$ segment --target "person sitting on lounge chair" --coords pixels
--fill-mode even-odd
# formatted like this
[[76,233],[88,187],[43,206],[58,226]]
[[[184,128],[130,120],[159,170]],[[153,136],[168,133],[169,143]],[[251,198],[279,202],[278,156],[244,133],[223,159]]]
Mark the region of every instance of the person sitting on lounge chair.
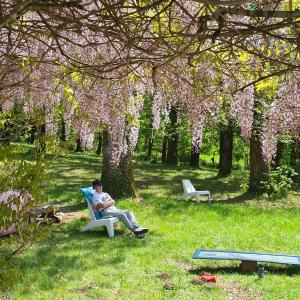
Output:
[[102,184],[101,180],[95,179],[92,183],[94,191],[93,194],[93,205],[96,211],[103,217],[117,217],[124,223],[127,228],[137,235],[144,234],[148,232],[147,228],[140,227],[137,222],[132,211],[128,210],[122,210],[118,209],[115,205],[115,201],[111,197],[109,194],[102,191]]

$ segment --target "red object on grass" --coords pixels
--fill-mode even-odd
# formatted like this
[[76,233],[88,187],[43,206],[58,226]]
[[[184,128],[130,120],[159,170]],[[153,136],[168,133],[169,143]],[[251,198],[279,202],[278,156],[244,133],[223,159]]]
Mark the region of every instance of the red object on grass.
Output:
[[208,282],[216,283],[217,279],[217,277],[213,275],[199,275],[198,278],[199,281]]

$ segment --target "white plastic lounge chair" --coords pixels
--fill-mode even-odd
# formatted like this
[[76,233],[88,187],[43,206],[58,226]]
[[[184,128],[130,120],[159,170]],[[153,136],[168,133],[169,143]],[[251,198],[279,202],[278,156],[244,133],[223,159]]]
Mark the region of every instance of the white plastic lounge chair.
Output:
[[200,195],[207,195],[209,203],[211,202],[210,191],[196,191],[196,190],[189,179],[182,179],[182,181],[184,192],[183,196],[180,197],[180,200],[182,200],[187,197],[194,197],[196,198],[196,202],[200,202]]
[[114,217],[102,218],[101,216],[98,212],[94,211],[93,206],[92,197],[93,197],[92,193],[93,189],[92,187],[88,187],[86,188],[82,188],[81,191],[83,194],[87,202],[92,222],[87,225],[81,229],[81,233],[82,232],[92,229],[92,228],[106,226],[109,237],[112,238],[114,237],[114,223],[120,222],[119,221],[118,217]]

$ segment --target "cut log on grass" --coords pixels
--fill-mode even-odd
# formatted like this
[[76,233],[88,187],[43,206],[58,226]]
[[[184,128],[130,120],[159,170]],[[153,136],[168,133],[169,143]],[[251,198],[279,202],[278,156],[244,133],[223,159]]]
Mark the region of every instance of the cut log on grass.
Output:
[[33,221],[35,221],[39,224],[45,224],[60,223],[63,221],[64,217],[64,213],[60,212],[59,211],[59,207],[55,205],[49,205],[42,207],[43,206],[33,208],[31,217]]
[[256,271],[257,267],[257,262],[251,261],[242,261],[240,264],[240,269],[243,271]]

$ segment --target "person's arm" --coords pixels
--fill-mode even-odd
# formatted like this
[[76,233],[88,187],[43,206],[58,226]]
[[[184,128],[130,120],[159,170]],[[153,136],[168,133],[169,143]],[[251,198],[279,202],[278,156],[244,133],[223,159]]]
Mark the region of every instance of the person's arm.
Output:
[[115,200],[113,199],[109,196],[109,201],[110,201],[113,203],[110,205],[114,205],[115,204]]
[[113,200],[111,196],[107,193],[105,193],[105,194],[107,198],[106,197],[107,201],[105,202],[109,205],[106,207],[109,207],[115,204],[115,200]]
[[97,211],[102,210],[100,209],[104,208],[104,204],[102,200],[94,194],[93,197],[92,201],[93,203],[94,209]]
[[108,200],[104,202],[102,202],[102,201],[98,203],[95,207],[96,210],[98,211],[104,208],[107,208],[113,205],[114,205],[115,201],[113,199],[109,199],[111,200]]
[[113,200],[109,194],[105,193],[104,196],[107,200],[106,201],[102,201],[102,200],[95,205],[95,209],[98,211],[102,209],[107,208],[114,205],[115,204],[115,200]]

